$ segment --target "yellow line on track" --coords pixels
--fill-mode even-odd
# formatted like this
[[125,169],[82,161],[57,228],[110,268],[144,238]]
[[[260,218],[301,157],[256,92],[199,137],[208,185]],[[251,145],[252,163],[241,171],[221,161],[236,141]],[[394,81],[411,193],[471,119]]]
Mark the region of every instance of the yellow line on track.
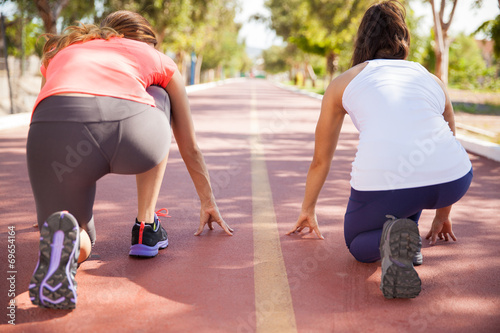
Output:
[[282,253],[271,191],[263,149],[260,140],[255,87],[252,84],[251,95],[251,157],[252,191],[253,234],[254,244],[254,279],[256,314],[256,332],[297,332],[296,322],[286,270]]

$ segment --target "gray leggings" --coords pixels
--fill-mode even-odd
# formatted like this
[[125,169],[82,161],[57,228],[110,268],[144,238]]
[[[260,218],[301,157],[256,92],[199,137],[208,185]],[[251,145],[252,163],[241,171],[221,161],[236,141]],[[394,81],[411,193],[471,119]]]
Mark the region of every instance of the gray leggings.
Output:
[[96,238],[93,216],[93,206],[95,197],[97,180],[109,173],[124,174],[137,174],[145,172],[159,164],[166,156],[171,145],[170,110],[170,101],[165,89],[153,85],[146,90],[155,98],[156,108],[141,103],[104,96],[87,97],[65,96],[52,96],[45,99],[37,106],[29,130],[27,142],[27,167],[36,205],[39,228],[53,212],[66,210],[73,214],[82,228],[87,231],[93,245]]

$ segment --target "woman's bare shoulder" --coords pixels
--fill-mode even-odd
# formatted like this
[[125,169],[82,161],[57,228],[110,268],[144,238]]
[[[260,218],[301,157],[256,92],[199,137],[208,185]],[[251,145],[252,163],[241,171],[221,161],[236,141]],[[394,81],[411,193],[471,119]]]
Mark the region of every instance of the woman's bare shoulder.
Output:
[[325,93],[330,91],[339,97],[342,96],[345,89],[350,82],[369,64],[365,62],[352,67],[343,73],[335,78],[330,84],[327,89]]
[[368,62],[364,62],[352,67],[337,77],[338,81],[341,81],[338,83],[345,84],[347,87],[347,84],[355,78],[368,64]]

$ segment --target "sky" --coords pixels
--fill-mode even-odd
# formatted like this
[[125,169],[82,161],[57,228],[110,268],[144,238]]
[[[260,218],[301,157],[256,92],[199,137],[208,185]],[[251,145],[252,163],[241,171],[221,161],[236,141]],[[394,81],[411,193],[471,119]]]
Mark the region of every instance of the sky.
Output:
[[[236,18],[236,21],[244,24],[240,32],[240,39],[245,40],[248,47],[266,49],[272,45],[281,43],[281,38],[277,37],[264,23],[248,22],[248,18],[254,14],[259,13],[268,17],[271,15],[264,5],[265,0],[239,0],[242,6],[242,10]],[[500,12],[498,5],[498,0],[483,0],[483,6],[479,9],[471,9],[472,0],[458,0],[456,11],[449,31],[453,35],[462,32],[469,34],[473,32],[485,21],[495,18]],[[422,3],[423,1],[414,0],[411,4],[417,16],[423,16],[422,27],[420,33],[426,34],[430,29],[432,25],[432,11],[429,3]]]

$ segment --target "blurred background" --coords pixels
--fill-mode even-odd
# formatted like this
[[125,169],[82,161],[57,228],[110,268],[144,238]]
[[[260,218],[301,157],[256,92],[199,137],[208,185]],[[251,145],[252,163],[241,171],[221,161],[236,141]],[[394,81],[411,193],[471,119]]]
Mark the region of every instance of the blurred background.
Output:
[[[322,94],[332,79],[349,68],[354,39],[362,16],[368,7],[377,1],[367,0],[127,0],[0,0],[0,115],[30,111],[40,87],[40,54],[45,40],[41,35],[45,33],[61,33],[64,28],[77,22],[98,24],[101,19],[112,11],[123,9],[135,11],[146,17],[155,28],[160,42],[158,49],[173,58],[189,85],[236,77],[265,78]],[[467,124],[485,129],[484,137],[498,143],[498,123],[495,116],[500,115],[500,85],[499,70],[500,48],[500,0],[403,0],[407,13],[407,22],[412,33],[410,60],[419,62],[448,85],[456,111],[464,116],[481,115],[490,117],[467,118]]]

